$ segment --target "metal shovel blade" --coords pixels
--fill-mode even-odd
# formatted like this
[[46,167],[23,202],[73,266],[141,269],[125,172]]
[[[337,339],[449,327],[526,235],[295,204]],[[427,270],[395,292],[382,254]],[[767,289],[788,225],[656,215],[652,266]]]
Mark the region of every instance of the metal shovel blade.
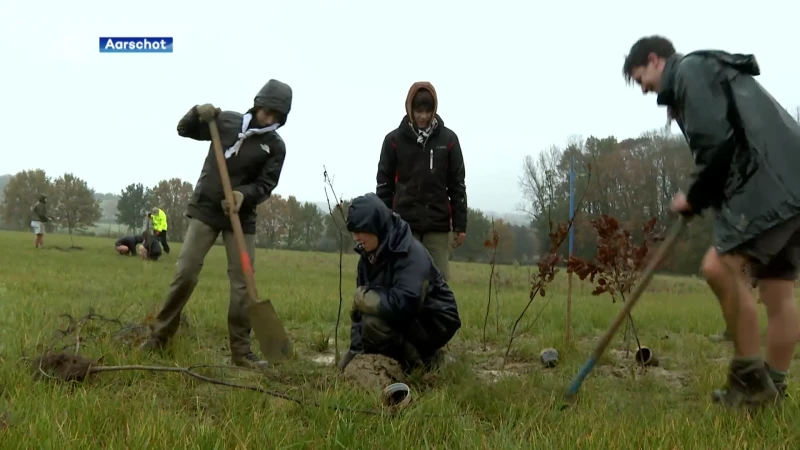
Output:
[[276,362],[285,360],[291,355],[291,343],[273,305],[269,299],[263,301],[255,302],[251,301],[248,305],[248,313],[253,330],[261,351],[265,358],[270,362]]

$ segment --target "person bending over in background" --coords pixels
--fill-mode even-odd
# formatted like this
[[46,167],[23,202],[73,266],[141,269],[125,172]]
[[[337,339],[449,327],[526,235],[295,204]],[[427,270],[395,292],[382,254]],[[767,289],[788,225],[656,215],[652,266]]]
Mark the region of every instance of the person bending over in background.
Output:
[[[406,114],[398,127],[387,134],[383,142],[378,166],[376,193],[388,208],[399,214],[410,226],[415,238],[423,244],[446,280],[450,279],[449,259],[450,249],[462,245],[465,239],[467,228],[467,203],[464,160],[458,137],[455,132],[446,127],[441,117],[437,114],[438,100],[434,87],[429,82],[416,82],[409,89],[405,105]],[[451,243],[451,231],[456,235]]]
[[135,250],[137,245],[144,242],[143,236],[139,235],[127,235],[119,238],[115,243],[115,251],[121,255],[125,255],[134,256],[137,254]]
[[143,242],[136,244],[136,252],[143,260],[158,261],[162,254],[162,249],[159,241],[153,235],[148,236],[150,237],[142,236]]
[[[686,193],[675,194],[671,209],[689,218],[711,208],[714,212],[714,246],[719,258],[714,261],[726,275],[718,277],[719,291],[724,293],[721,303],[729,301],[734,312],[726,320],[734,335],[734,355],[729,369],[727,386],[712,393],[712,400],[730,406],[760,406],[779,400],[786,388],[785,379],[797,344],[800,318],[792,290],[800,267],[800,182],[795,173],[800,164],[800,126],[755,79],[760,69],[753,55],[733,54],[717,50],[696,51],[685,55],[677,54],[670,40],[659,36],[643,37],[633,44],[623,66],[624,79],[640,85],[643,93],[658,93],[657,103],[668,107],[684,135],[695,161],[693,180]],[[762,359],[757,303],[751,291],[752,282],[742,269],[749,264],[758,282],[759,293],[768,315],[766,355]]]
[[[216,120],[219,129],[234,197],[233,209],[239,215],[250,260],[255,263],[256,206],[268,199],[278,184],[285,157],[285,143],[275,130],[285,124],[291,108],[292,90],[290,86],[277,80],[269,80],[255,96],[254,105],[246,114],[230,111],[222,111],[210,104],[195,106],[180,120],[177,127],[178,135],[199,141],[211,141],[208,123]],[[181,313],[197,284],[205,258],[221,232],[224,241],[228,264],[227,271],[231,289],[228,324],[233,365],[253,368],[265,368],[270,364],[255,356],[251,349],[251,327],[247,307],[245,279],[228,212],[232,209],[226,202],[212,143],[209,148],[205,162],[186,214],[190,221],[177,263],[177,269],[162,309],[157,316],[149,340],[142,345],[144,350],[161,349],[177,331]]]
[[153,232],[163,248],[164,253],[169,254],[170,250],[167,240],[167,230],[168,226],[167,221],[167,217],[164,211],[157,207],[153,207],[150,214],[153,224]]
[[351,315],[352,320],[350,348],[338,365],[342,372],[357,353],[380,354],[393,358],[407,371],[418,368],[433,369],[444,359],[443,348],[453,337],[461,325],[455,297],[429,254],[420,242],[414,239],[409,225],[398,215],[390,210],[377,195],[370,193],[353,199],[347,217],[347,228],[357,243],[356,250],[360,255],[357,270],[357,288],[355,292]]
[[51,219],[48,214],[46,201],[48,196],[44,195],[40,195],[39,199],[32,208],[31,226],[36,237],[35,240],[35,248],[43,248],[44,242],[45,224],[51,222]]

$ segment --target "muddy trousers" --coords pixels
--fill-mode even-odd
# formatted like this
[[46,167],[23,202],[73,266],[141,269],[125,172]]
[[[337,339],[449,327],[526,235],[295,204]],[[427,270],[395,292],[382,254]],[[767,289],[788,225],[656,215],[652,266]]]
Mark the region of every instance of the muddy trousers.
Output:
[[447,232],[430,232],[422,233],[412,232],[413,237],[422,244],[428,251],[435,265],[443,275],[445,281],[449,281],[450,277],[449,262],[450,250],[452,246],[451,233]]
[[[199,281],[199,275],[203,267],[205,257],[214,244],[220,232],[195,219],[191,219],[178,260],[176,273],[170,286],[167,298],[152,327],[152,337],[165,341],[174,336],[179,326],[181,313]],[[245,355],[251,351],[250,337],[251,329],[247,308],[246,286],[238,251],[232,231],[222,231],[228,263],[227,272],[230,283],[230,301],[228,313],[228,323],[231,351],[232,355]],[[245,233],[245,240],[250,258],[254,264],[255,235]]]
[[361,320],[361,337],[364,354],[380,354],[395,359],[405,368],[413,368],[419,365],[428,365],[435,356],[436,352],[447,344],[454,334],[448,332],[442,327],[426,327],[416,318],[403,327],[388,322],[375,316],[363,314]]

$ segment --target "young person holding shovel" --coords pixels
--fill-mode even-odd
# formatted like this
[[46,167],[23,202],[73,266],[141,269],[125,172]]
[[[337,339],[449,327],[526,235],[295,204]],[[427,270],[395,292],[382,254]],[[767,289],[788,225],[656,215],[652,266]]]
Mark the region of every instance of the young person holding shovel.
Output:
[[[180,136],[200,141],[212,141],[208,123],[216,120],[219,130],[235,202],[233,209],[239,215],[250,260],[254,262],[257,205],[268,199],[278,184],[284,162],[286,147],[276,130],[285,124],[291,108],[292,90],[289,85],[276,80],[269,80],[255,96],[254,105],[246,114],[222,110],[210,104],[195,106],[178,123],[177,129]],[[265,368],[269,363],[258,358],[251,350],[251,327],[247,309],[247,296],[246,283],[228,212],[230,208],[226,201],[213,147],[211,145],[187,212],[190,222],[177,264],[177,269],[164,305],[155,320],[149,340],[141,346],[146,350],[161,349],[177,331],[182,311],[198,282],[204,259],[218,237],[222,233],[228,260],[227,271],[231,288],[228,322],[232,361],[235,365],[252,368]]]
[[[692,181],[686,192],[675,194],[671,210],[690,217],[711,208],[714,212],[714,253],[705,263],[717,265],[727,276],[715,278],[715,294],[725,296],[720,303],[732,308],[726,324],[733,331],[734,357],[729,369],[727,387],[713,392],[712,400],[730,406],[760,406],[780,399],[798,338],[800,318],[793,295],[793,287],[800,265],[800,180],[795,173],[800,164],[800,126],[754,78],[761,72],[754,56],[713,50],[697,51],[685,55],[677,54],[670,40],[659,36],[643,37],[633,45],[625,59],[623,73],[626,81],[638,84],[644,93],[657,93],[657,104],[666,106],[684,134],[695,161]],[[765,359],[761,354],[757,304],[751,290],[751,278],[741,269],[749,263],[758,283],[758,289],[768,316]]]

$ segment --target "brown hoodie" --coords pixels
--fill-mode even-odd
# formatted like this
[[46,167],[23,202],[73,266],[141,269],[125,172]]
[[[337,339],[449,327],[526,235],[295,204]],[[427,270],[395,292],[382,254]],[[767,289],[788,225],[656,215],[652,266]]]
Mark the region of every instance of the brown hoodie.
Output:
[[425,89],[432,93],[434,104],[433,115],[436,115],[438,107],[438,99],[436,91],[432,84],[426,81],[420,81],[412,84],[408,92],[405,104],[406,112],[410,121],[413,117],[412,112],[412,105],[414,97],[420,90]]

